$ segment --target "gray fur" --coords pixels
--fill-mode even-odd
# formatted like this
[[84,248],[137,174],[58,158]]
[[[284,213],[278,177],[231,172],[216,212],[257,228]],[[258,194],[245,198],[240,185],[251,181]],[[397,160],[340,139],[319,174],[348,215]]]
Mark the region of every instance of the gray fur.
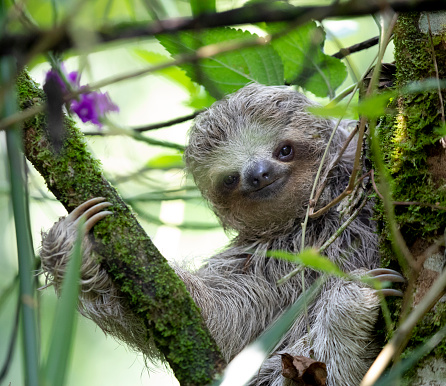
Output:
[[[186,163],[198,186],[226,229],[238,231],[227,250],[210,258],[204,267],[193,273],[179,266],[174,267],[200,308],[204,319],[227,361],[252,341],[301,295],[302,286],[300,274],[278,287],[275,282],[297,267],[290,262],[266,257],[269,250],[299,251],[301,247],[301,225],[316,170],[334,125],[334,121],[313,116],[305,110],[314,103],[288,87],[271,87],[251,84],[217,103],[197,118],[190,134],[190,142],[185,154]],[[277,347],[276,351],[313,357],[328,364],[328,385],[358,385],[377,353],[377,346],[373,338],[373,330],[378,314],[378,299],[374,290],[356,282],[330,279],[315,303],[309,306],[309,332],[304,317],[299,318]],[[103,328],[150,357],[157,355],[145,338],[144,328],[136,322],[103,269],[96,264],[89,244],[86,239],[82,277],[81,309]],[[288,185],[271,200],[251,203],[244,202],[241,181],[237,200],[221,192],[219,179],[222,174],[237,171],[244,173],[259,159],[270,158],[274,148],[288,137],[297,142],[298,161],[285,164],[274,161],[277,168],[285,168],[290,176]],[[324,252],[327,257],[341,266],[346,272],[363,273],[378,266],[377,241],[370,218],[372,209],[367,204],[361,214]],[[335,136],[322,175],[329,181],[317,207],[326,204],[346,187],[352,166],[355,143],[351,144],[338,164],[332,169],[332,163],[346,139],[351,122],[343,121]],[[41,257],[45,274],[58,288],[74,237],[72,231],[62,218],[43,240]],[[310,221],[306,233],[306,246],[320,247],[346,221],[333,209],[320,218]],[[280,356],[272,355],[263,365],[253,383],[261,385],[285,385],[288,381],[281,376]],[[306,269],[305,274],[306,288],[314,281],[319,273]]]

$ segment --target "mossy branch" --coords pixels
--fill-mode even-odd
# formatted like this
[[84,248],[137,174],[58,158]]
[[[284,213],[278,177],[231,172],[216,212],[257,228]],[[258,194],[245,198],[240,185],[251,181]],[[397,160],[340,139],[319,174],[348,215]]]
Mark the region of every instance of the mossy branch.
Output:
[[[24,146],[26,156],[46,181],[48,187],[69,212],[86,200],[95,197],[105,197],[112,205],[113,215],[108,217],[95,226],[94,233],[102,259],[101,263],[128,301],[135,314],[143,320],[156,344],[169,363],[180,383],[184,385],[199,385],[208,384],[221,369],[224,363],[220,356],[217,346],[205,327],[198,309],[187,291],[185,286],[153,244],[115,189],[107,181],[102,175],[100,163],[91,156],[86,147],[84,136],[69,117],[65,117],[65,133],[64,144],[59,154],[54,151],[48,138],[45,114],[40,113],[24,123]],[[17,84],[20,107],[23,109],[44,103],[45,96],[43,92],[27,73],[19,74]]]

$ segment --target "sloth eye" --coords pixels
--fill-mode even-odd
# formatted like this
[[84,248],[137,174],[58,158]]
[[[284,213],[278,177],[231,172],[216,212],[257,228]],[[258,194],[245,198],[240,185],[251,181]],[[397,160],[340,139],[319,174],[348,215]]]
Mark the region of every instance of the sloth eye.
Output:
[[224,177],[223,182],[225,186],[225,187],[230,188],[235,187],[237,184],[239,180],[239,179],[238,175],[234,175],[226,175],[228,176]]
[[281,145],[279,148],[278,154],[277,158],[281,161],[286,162],[291,161],[294,157],[294,151],[292,146],[288,144],[286,145]]
[[282,156],[288,156],[292,151],[292,150],[291,146],[287,145],[288,146],[285,146],[281,149],[280,154]]

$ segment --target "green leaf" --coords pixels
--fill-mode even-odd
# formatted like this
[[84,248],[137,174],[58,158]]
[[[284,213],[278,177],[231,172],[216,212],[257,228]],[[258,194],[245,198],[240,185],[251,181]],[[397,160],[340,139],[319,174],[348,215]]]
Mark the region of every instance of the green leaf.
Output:
[[313,114],[319,116],[328,118],[332,117],[339,118],[344,118],[348,115],[352,115],[352,109],[345,105],[341,104],[337,104],[332,106],[312,106],[308,108],[308,111]]
[[[271,44],[281,57],[284,65],[285,76],[285,80],[290,83],[299,85],[317,96],[322,97],[329,96],[334,97],[334,90],[341,85],[347,75],[346,67],[340,60],[327,55],[323,53],[323,46],[325,38],[325,33],[315,22],[311,22],[291,31],[280,37],[273,40]],[[285,30],[288,25],[284,23],[271,23],[266,25],[266,30],[270,33],[278,33]]]
[[385,115],[387,106],[391,97],[396,95],[396,92],[385,92],[381,94],[376,94],[363,100],[357,105],[356,109],[359,115],[365,116],[369,118],[377,118],[381,116]]
[[327,258],[319,254],[316,249],[305,249],[302,253],[295,254],[282,251],[273,251],[269,253],[271,257],[279,258],[303,265],[310,268],[333,275],[341,277],[346,277],[346,275],[337,265]]
[[163,154],[151,158],[146,164],[147,167],[155,169],[169,169],[176,168],[183,169],[184,165],[183,160],[181,154]]
[[63,385],[64,383],[69,362],[69,356],[71,349],[74,336],[75,324],[77,317],[76,313],[77,307],[79,288],[79,277],[82,258],[82,250],[81,246],[84,233],[84,223],[81,222],[78,228],[76,241],[74,242],[72,253],[62,285],[60,300],[57,307],[53,323],[52,336],[50,344],[49,352],[43,374],[44,380],[43,384],[51,386]]
[[[173,66],[157,71],[157,74],[160,74],[180,85],[190,92],[195,92],[198,86],[192,82],[190,78],[186,75],[184,71],[179,68],[175,66]],[[154,65],[169,62],[171,59],[164,55],[157,53],[137,48],[133,50],[134,53],[146,62]]]
[[[6,130],[6,144],[10,184],[10,193],[15,225],[20,289],[22,344],[24,356],[24,370],[25,385],[30,386],[38,385],[39,340],[35,299],[35,279],[33,271],[34,253],[29,216],[28,199],[26,185],[25,168],[23,156],[23,139],[18,124],[15,124],[10,130]],[[0,108],[0,116],[5,117],[11,116],[16,113],[17,107],[16,91],[14,87],[3,87],[4,99]],[[14,58],[11,56],[0,59],[0,84],[5,85],[14,82],[16,67]],[[0,16],[5,11],[3,8],[4,4],[0,3]]]
[[[197,110],[208,107],[216,100],[212,98],[203,87],[192,81],[183,70],[176,66],[171,66],[171,67],[158,71],[157,74],[160,74],[184,88],[190,94],[190,99],[187,103],[188,106]],[[164,55],[141,49],[134,49],[133,52],[147,63],[154,65],[170,61],[171,59]]]
[[[267,85],[278,85],[283,84],[283,68],[279,55],[269,46],[255,46],[217,55],[211,58],[201,60],[195,64],[186,64],[180,65],[192,80],[203,85],[214,98],[219,99],[224,95],[234,92],[248,83],[253,81]],[[219,28],[200,32],[182,32],[176,35],[168,35],[156,36],[160,42],[172,56],[184,54],[192,54],[199,48],[207,45],[236,40],[241,42],[258,36],[249,32],[230,28]]]
[[202,13],[209,13],[216,12],[216,0],[190,0],[190,3],[193,16],[197,16],[201,14]]

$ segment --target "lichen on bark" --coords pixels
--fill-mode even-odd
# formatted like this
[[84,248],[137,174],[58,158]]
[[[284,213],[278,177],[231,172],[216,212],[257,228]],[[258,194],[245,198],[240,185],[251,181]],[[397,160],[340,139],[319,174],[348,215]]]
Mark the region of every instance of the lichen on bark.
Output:
[[[170,365],[180,383],[186,385],[202,385],[210,383],[216,374],[221,371],[223,364],[217,346],[204,325],[199,310],[188,293],[185,286],[158,251],[114,188],[103,178],[100,163],[91,156],[87,149],[84,137],[71,118],[65,117],[65,136],[64,145],[58,154],[54,151],[48,138],[45,113],[40,113],[24,123],[23,137],[26,156],[44,178],[49,188],[69,212],[87,199],[94,197],[104,197],[112,203],[113,213],[95,226],[94,233],[102,259],[101,264],[107,271],[137,316],[142,319],[155,343]],[[45,103],[45,94],[25,71],[18,76],[17,87],[20,107],[24,109],[31,106]]]

